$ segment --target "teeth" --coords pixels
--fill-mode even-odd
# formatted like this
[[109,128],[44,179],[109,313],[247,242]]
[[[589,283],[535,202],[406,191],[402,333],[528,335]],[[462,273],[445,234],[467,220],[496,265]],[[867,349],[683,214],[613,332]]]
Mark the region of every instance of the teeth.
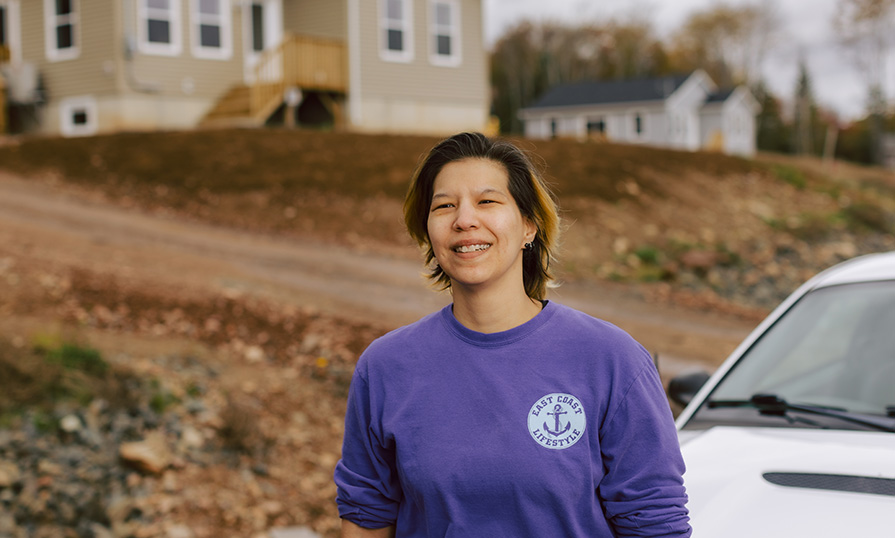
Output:
[[478,251],[482,251],[490,248],[490,244],[479,244],[475,245],[470,245],[458,247],[454,250],[460,253],[465,253]]

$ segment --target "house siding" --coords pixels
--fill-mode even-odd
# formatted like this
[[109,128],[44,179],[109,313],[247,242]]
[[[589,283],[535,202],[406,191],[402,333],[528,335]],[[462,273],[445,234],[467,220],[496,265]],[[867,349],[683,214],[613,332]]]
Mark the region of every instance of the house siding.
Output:
[[[132,69],[134,81],[157,88],[156,97],[206,101],[218,97],[231,86],[242,81],[243,72],[242,41],[242,10],[237,2],[231,1],[232,19],[232,56],[228,59],[206,59],[193,57],[190,42],[192,31],[190,17],[191,0],[181,0],[181,23],[180,27],[182,48],[177,56],[164,56],[135,52],[132,62]],[[130,3],[125,31],[135,37],[137,28],[136,0],[124,0]],[[130,95],[146,93],[140,91],[134,86],[127,86],[124,93]]]
[[44,2],[40,0],[31,0],[20,3],[20,12],[23,61],[33,63],[43,79],[44,84],[53,99],[90,94],[99,95],[116,92],[118,81],[116,63],[116,53],[120,47],[115,41],[116,27],[117,3],[111,1],[101,2],[84,0],[78,1],[78,21],[76,29],[76,42],[80,51],[76,58],[54,61],[48,60],[46,51]]
[[[760,107],[745,87],[738,87],[721,102],[712,97],[717,87],[703,71],[697,70],[672,93],[651,101],[606,103],[595,98],[599,104],[538,106],[520,111],[519,116],[524,121],[524,135],[531,138],[569,137],[584,139],[591,135],[587,129],[588,121],[602,120],[604,125],[603,135],[605,139],[621,143],[640,144],[693,151],[703,149],[722,151],[728,154],[751,156],[755,154],[755,115]],[[642,132],[637,134],[636,119],[641,118]],[[562,102],[554,96],[551,103]]]
[[[697,150],[702,146],[701,133],[705,129],[700,123],[700,110],[709,94],[716,88],[713,82],[701,71],[696,71],[667,101],[667,116],[670,123],[667,145],[673,148],[691,150]],[[676,122],[679,122],[679,130],[674,127]]]
[[[28,0],[21,3],[20,22],[23,60],[34,64],[44,81],[49,99],[40,112],[40,130],[49,135],[67,131],[71,135],[130,130],[192,128],[228,89],[250,78],[246,64],[251,52],[245,50],[247,1],[230,0],[232,55],[221,59],[197,57],[192,45],[191,0],[179,0],[179,46],[164,50],[139,42],[138,0],[78,0],[78,55],[71,59],[52,61],[47,58],[45,41],[44,0]],[[455,0],[460,13],[458,42],[461,62],[450,65],[437,65],[430,56],[430,0],[412,0],[413,59],[407,63],[383,61],[379,53],[379,0],[283,0],[280,8],[282,30],[295,34],[344,40],[349,47],[351,79],[348,127],[360,131],[445,133],[468,129],[482,130],[488,128],[489,92],[486,51],[484,46],[482,0]],[[88,111],[89,122],[82,122],[82,110]],[[279,35],[276,28],[269,35]]]
[[[663,143],[666,131],[668,127],[663,104],[651,101],[596,106],[559,107],[552,109],[542,109],[522,113],[525,126],[525,136],[533,138],[549,138],[554,137],[584,139],[588,137],[587,124],[589,120],[603,119],[605,126],[605,137],[618,142],[658,144]],[[640,114],[642,122],[642,133],[637,134],[635,117]],[[555,121],[555,133],[553,126]]]
[[375,130],[443,133],[464,129],[485,129],[488,116],[488,96],[487,57],[483,40],[482,9],[481,0],[463,0],[459,1],[462,62],[457,66],[432,66],[429,55],[429,0],[413,0],[413,58],[408,62],[385,61],[380,56],[379,14],[380,0],[364,0],[358,2],[360,27],[359,45],[360,65],[359,75],[361,111],[360,118],[354,118],[354,127],[363,130]]
[[298,0],[285,0],[283,4],[283,22],[285,31],[293,34],[338,39],[347,39],[347,0],[331,0],[327,2],[310,2]]
[[745,90],[738,90],[722,103],[712,103],[704,107],[701,112],[701,121],[703,126],[702,141],[702,147],[709,150],[744,156],[752,156],[756,153],[754,116],[756,103]]

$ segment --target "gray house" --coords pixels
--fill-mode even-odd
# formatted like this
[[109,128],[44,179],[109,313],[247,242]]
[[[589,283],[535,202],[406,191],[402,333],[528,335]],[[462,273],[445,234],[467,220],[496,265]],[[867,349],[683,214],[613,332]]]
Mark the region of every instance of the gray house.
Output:
[[721,91],[704,71],[698,70],[689,74],[651,79],[615,81],[589,81],[557,86],[550,90],[531,106],[520,111],[519,115],[524,123],[526,136],[533,138],[567,137],[580,139],[595,138],[623,143],[640,144],[692,151],[704,149],[751,157],[756,151],[755,118],[760,106],[745,87]]
[[488,127],[490,96],[484,39],[482,0],[0,0],[0,66],[12,108],[25,111],[30,131],[71,136],[129,130],[184,129],[204,125],[262,125],[276,115],[357,131],[374,132],[444,133]]

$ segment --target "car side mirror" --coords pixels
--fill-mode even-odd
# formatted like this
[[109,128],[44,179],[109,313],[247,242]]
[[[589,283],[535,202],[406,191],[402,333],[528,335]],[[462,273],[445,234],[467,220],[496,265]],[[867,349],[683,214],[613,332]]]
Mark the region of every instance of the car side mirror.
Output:
[[669,397],[676,403],[684,407],[686,407],[700,389],[710,377],[710,373],[703,371],[693,373],[683,374],[675,377],[669,382],[668,389]]

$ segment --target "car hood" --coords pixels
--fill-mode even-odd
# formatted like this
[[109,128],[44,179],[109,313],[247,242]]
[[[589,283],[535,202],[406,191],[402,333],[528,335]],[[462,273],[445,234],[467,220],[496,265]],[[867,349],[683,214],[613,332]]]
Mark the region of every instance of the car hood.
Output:
[[893,536],[895,507],[895,433],[825,430],[716,427],[703,432],[680,432],[681,447],[687,467],[685,477],[694,536],[734,538],[760,536],[764,538],[807,536],[814,538],[851,536]]

